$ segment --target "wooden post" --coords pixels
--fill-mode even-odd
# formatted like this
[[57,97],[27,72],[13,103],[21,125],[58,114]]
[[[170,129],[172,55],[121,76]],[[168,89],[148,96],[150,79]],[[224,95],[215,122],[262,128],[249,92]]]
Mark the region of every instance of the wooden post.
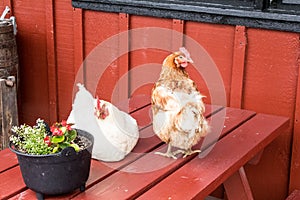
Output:
[[[173,32],[172,41],[172,47],[173,51],[178,51],[179,48],[183,46],[184,38],[184,22],[183,20],[173,19],[173,25],[172,29],[178,32]],[[180,34],[181,33],[183,34]]]
[[58,106],[57,75],[56,51],[55,42],[55,32],[54,11],[54,0],[47,0],[46,3],[46,34],[47,54],[48,76],[49,104],[49,110],[50,124],[54,123],[54,122],[58,121]]
[[230,107],[242,108],[243,89],[245,61],[247,43],[246,28],[243,26],[236,26],[234,45],[233,59],[232,74],[231,84],[230,97]]
[[11,127],[15,125],[18,125],[18,121],[17,100],[17,95],[16,91],[15,76],[11,76],[6,79],[0,79],[0,128],[1,126],[0,133],[0,150],[4,149],[4,148],[8,147],[9,135],[10,137],[11,131]]

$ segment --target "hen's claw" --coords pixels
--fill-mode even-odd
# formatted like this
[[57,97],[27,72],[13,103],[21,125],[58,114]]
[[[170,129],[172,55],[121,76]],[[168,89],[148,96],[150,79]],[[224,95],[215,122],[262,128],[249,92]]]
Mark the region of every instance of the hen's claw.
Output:
[[183,154],[183,158],[184,158],[195,153],[199,153],[202,151],[200,150],[194,150],[190,149],[184,150],[180,149],[176,151],[172,152],[171,150],[171,146],[169,143],[168,148],[166,153],[159,152],[155,152],[155,154],[163,156],[170,158],[177,159],[176,155],[181,153]]
[[166,153],[159,152],[155,152],[155,154],[163,156],[170,158],[177,159],[176,155],[177,155],[176,151],[175,153],[171,151],[172,146],[169,144],[168,143],[168,148]]
[[155,154],[163,156],[170,158],[177,159],[176,154],[175,154],[171,152],[161,153],[163,152],[155,152]]
[[178,150],[175,152],[172,153],[175,155],[176,155],[180,153],[184,154],[183,157],[184,158],[195,153],[199,153],[202,151],[200,150],[195,150],[189,149],[187,150]]
[[195,150],[189,149],[185,151],[183,158],[184,158],[195,153],[199,153],[202,151],[200,150]]

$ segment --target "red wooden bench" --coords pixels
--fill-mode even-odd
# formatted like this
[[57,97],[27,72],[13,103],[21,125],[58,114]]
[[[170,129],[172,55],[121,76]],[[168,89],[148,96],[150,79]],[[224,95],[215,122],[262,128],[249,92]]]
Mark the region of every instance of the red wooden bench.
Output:
[[[140,138],[138,143],[133,152],[120,162],[108,163],[92,160],[90,176],[87,183],[86,191],[81,193],[77,190],[70,194],[54,197],[46,197],[46,199],[151,199],[203,199],[216,189],[219,185],[224,184],[229,199],[253,199],[251,192],[243,166],[258,154],[282,132],[288,125],[288,119],[283,117],[261,114],[246,110],[231,108],[224,108],[217,106],[208,106],[206,114],[211,123],[215,122],[215,124],[224,121],[221,128],[221,134],[219,140],[212,140],[208,143],[205,141],[200,142],[196,148],[200,148],[204,151],[198,155],[193,155],[186,158],[180,158],[176,160],[163,157],[152,153],[158,151],[165,151],[166,145],[159,140],[153,133],[149,113],[150,105],[132,112],[132,116],[136,118],[140,126]],[[35,193],[26,187],[22,179],[16,156],[7,149],[0,151],[0,199],[35,199]],[[218,127],[214,126],[211,131],[217,131]]]
[[294,190],[287,198],[286,200],[300,200],[300,190]]

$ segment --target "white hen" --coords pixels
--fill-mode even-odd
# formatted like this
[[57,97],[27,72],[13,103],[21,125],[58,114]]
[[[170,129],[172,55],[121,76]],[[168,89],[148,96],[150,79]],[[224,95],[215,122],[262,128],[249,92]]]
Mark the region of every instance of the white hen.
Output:
[[120,110],[109,102],[102,100],[94,99],[92,95],[86,89],[82,84],[78,84],[79,90],[76,95],[75,98],[70,115],[68,118],[68,123],[74,123],[75,128],[81,129],[91,133],[94,137],[94,145],[92,154],[92,158],[108,162],[119,161],[123,159],[134,147],[138,141],[139,135],[138,128],[136,120],[126,113]]

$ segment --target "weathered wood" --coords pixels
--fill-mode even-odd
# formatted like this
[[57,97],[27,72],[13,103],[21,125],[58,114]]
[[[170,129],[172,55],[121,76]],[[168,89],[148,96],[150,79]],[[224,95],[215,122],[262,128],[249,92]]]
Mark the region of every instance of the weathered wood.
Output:
[[[0,79],[0,128],[1,126],[0,132],[1,130],[0,137],[0,150],[5,148],[8,147],[9,141],[9,137],[11,134],[11,130],[12,126],[17,125],[18,125],[18,117],[17,100],[16,85],[14,81],[12,81],[5,79]],[[11,86],[7,85],[7,83],[9,83],[14,84]]]
[[0,26],[0,78],[6,78],[9,76],[15,76],[16,82],[18,86],[19,83],[19,66],[17,48],[16,40],[15,36],[13,32],[13,25],[11,21],[9,20],[5,20],[7,21],[2,21],[2,24]]
[[[275,117],[263,114],[259,114],[235,130],[229,135],[218,142],[207,156],[201,159],[195,158],[159,183],[142,195],[139,199],[148,199],[155,196],[159,199],[203,199],[211,193],[220,183],[224,181],[233,174],[257,153],[263,149],[267,145],[283,131],[287,127],[289,119],[282,117]],[[190,191],[188,192],[181,192],[183,191]]]

